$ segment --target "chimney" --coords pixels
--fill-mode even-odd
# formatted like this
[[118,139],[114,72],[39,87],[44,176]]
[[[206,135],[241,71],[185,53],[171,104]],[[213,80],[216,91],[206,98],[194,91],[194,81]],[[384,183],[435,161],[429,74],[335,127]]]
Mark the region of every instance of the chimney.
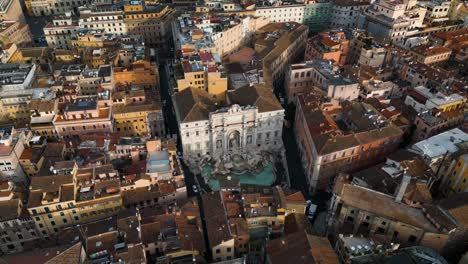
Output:
[[406,172],[407,170],[405,167],[403,174],[402,180],[399,186],[396,191],[395,200],[397,202],[401,202],[403,197],[410,182],[411,178]]

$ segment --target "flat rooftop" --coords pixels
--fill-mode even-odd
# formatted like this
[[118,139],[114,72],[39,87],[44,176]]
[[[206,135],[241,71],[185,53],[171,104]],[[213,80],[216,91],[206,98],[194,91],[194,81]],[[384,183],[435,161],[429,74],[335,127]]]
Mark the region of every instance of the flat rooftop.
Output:
[[25,80],[28,75],[35,65],[31,64],[0,64],[0,85],[5,85],[20,84],[24,83]]
[[414,90],[418,93],[422,95],[434,104],[438,106],[441,106],[461,101],[465,100],[465,98],[457,93],[453,93],[449,95],[446,95],[438,91],[431,92],[431,90],[423,86],[419,86],[414,88]]
[[80,99],[78,100],[77,100],[73,103],[71,103],[66,106],[64,111],[68,112],[81,111],[89,110],[93,110],[97,109],[97,101],[93,99]]
[[411,149],[422,154],[427,157],[432,158],[438,157],[447,153],[453,153],[459,150],[459,148],[457,145],[468,141],[468,134],[467,134],[458,128],[453,129],[431,137],[422,141],[418,142],[411,147]]

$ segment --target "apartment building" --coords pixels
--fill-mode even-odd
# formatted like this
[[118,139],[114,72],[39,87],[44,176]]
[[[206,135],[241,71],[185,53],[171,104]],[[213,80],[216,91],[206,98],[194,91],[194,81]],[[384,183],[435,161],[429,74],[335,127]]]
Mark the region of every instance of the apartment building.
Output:
[[130,67],[113,67],[113,74],[114,82],[117,86],[119,84],[125,86],[130,85],[134,85],[146,89],[159,90],[159,74],[158,67],[147,60],[137,60],[130,64]]
[[331,9],[328,14],[330,15],[331,28],[336,29],[353,28],[357,27],[358,23],[358,18],[361,12],[367,8],[372,2],[365,0],[354,1],[350,0],[337,0],[334,1]]
[[358,28],[366,30],[377,40],[383,42],[388,42],[403,43],[406,37],[416,34],[419,31],[416,29],[422,27],[426,10],[427,9],[415,6],[416,1],[411,1],[407,3],[391,1],[384,0],[386,1],[379,1],[374,3],[361,14],[358,23]]
[[307,44],[304,58],[306,61],[310,60],[319,59],[323,59],[333,61],[333,64],[343,66],[346,62],[349,44],[349,40],[347,40],[344,31],[330,31],[328,32],[321,32],[307,40]]
[[380,100],[388,100],[392,98],[398,98],[400,95],[399,91],[400,87],[396,84],[394,82],[388,81],[385,82],[377,80],[368,80],[363,86],[360,91],[360,98],[376,98]]
[[3,92],[18,90],[23,90],[29,88],[33,80],[36,67],[34,64],[4,64],[0,66],[0,73],[2,74],[2,78],[0,80],[0,84]]
[[[246,221],[250,231],[256,230],[260,232],[259,236],[267,238],[270,235],[278,235],[283,233],[286,211],[286,201],[280,199],[280,195],[284,195],[283,190],[279,187],[266,188],[253,185],[243,184],[241,187],[241,193],[243,198],[242,202]],[[262,229],[266,231],[261,233]]]
[[435,45],[440,46],[448,47],[455,46],[459,44],[462,44],[466,42],[466,35],[468,32],[468,28],[464,28],[462,29],[456,30],[449,32],[440,32],[430,35],[430,39]]
[[102,63],[93,68],[89,69],[89,68],[84,69],[78,79],[75,83],[80,95],[91,95],[95,96],[97,95],[101,95],[102,99],[108,99],[108,95],[109,91],[114,89],[114,81],[112,67],[111,65]]
[[449,19],[449,10],[451,5],[451,1],[437,0],[435,1],[431,1],[418,3],[418,4],[426,9],[426,11],[424,19],[424,23],[428,25],[439,25],[444,23],[448,21]]
[[[108,261],[129,262],[140,264],[146,263],[147,257],[145,250],[145,246],[141,243],[139,227],[141,222],[139,221],[140,213],[133,211],[127,211],[106,219],[84,224],[77,227],[71,227],[63,229],[63,234],[60,234],[57,240],[63,244],[71,244],[69,250],[60,255],[56,256],[49,261],[54,262],[60,262],[72,258],[80,262]],[[78,236],[84,243],[75,243],[73,238]]]
[[[109,218],[64,229],[57,239],[61,244],[74,246],[64,254],[58,255],[49,260],[55,263],[66,259],[75,258],[82,262],[105,261],[116,261],[142,264],[153,258],[164,259],[170,262],[206,262],[203,255],[205,249],[200,217],[196,200],[191,199],[175,207],[173,211],[164,211],[170,207],[163,207],[159,210],[153,207],[145,207],[138,210],[132,209],[124,210]],[[85,243],[76,243],[75,237],[81,237]]]
[[[465,214],[468,209],[466,201],[467,197],[467,192],[463,193],[455,194],[450,197],[441,200],[434,204],[428,205],[424,208],[428,219],[436,226],[444,232],[444,233],[449,232],[448,239],[441,251],[438,245],[427,246],[441,253],[449,259],[456,259],[456,256],[460,256],[464,254],[463,242],[468,232],[465,226],[458,224],[463,221],[464,217],[458,213]],[[428,242],[433,243],[430,239]]]
[[418,86],[408,91],[408,94],[405,99],[405,104],[411,106],[418,112],[432,111],[434,108],[441,112],[448,112],[459,109],[463,109],[467,99],[457,93],[448,94],[444,94],[443,92],[436,89],[430,89],[423,86]]
[[[148,49],[141,43],[144,43],[144,38],[140,35],[130,35],[132,36],[125,37],[121,39],[122,41],[118,50],[117,59],[117,65],[115,65],[115,60],[113,65],[121,67],[130,68],[132,63],[136,61],[147,59],[145,60],[154,60],[155,52],[153,48]],[[149,56],[147,55],[149,50]]]
[[309,27],[309,32],[320,32],[328,27],[328,26],[331,21],[331,17],[333,2],[324,0],[326,1],[305,1],[304,4],[305,4],[304,11],[304,16],[303,23]]
[[[207,229],[215,228],[215,223],[225,232],[221,238],[219,234],[208,232],[208,238],[216,256],[213,260],[218,260],[223,258],[230,259],[250,255],[249,259],[252,258],[262,259],[263,248],[265,245],[264,241],[279,236],[285,232],[285,222],[287,217],[293,218],[296,215],[305,217],[304,213],[307,205],[306,200],[300,192],[293,193],[287,192],[278,186],[274,187],[268,187],[246,184],[240,184],[229,180],[220,182],[220,191],[209,194],[202,194],[203,207],[211,206],[208,208],[216,207],[216,215],[219,220],[210,222],[213,226]],[[234,240],[234,249],[226,248],[233,244],[227,240],[231,238]],[[228,222],[227,230],[224,230],[224,221]],[[225,253],[233,253],[229,256]]]
[[322,60],[312,60],[297,64],[292,64],[289,68],[285,80],[285,88],[289,102],[294,102],[297,95],[312,91],[311,87],[316,87],[322,90],[330,98],[338,100],[353,100],[358,98],[359,94],[359,85],[357,80],[340,75],[337,71],[336,67],[333,66],[332,61]]
[[22,192],[25,190],[19,185],[15,185],[7,181],[0,181],[0,209],[2,210],[2,214],[0,218],[0,230],[1,234],[0,241],[0,251],[1,255],[18,253],[24,250],[24,244],[37,242],[41,238],[39,234],[37,234],[34,223],[30,217],[23,212],[25,206],[23,203],[24,195]]
[[257,31],[257,35],[255,43],[255,51],[258,55],[259,60],[263,70],[263,79],[266,84],[272,86],[275,90],[284,83],[285,74],[290,64],[302,59],[304,52],[308,31],[308,27],[294,22],[288,23],[271,23],[261,28]]
[[238,181],[231,184],[223,182],[220,185],[221,191],[219,191],[219,194],[222,205],[226,213],[225,214],[229,224],[229,229],[234,240],[234,257],[240,257],[249,253],[249,246],[250,238],[249,227],[247,222],[244,216],[244,210],[242,201],[242,197],[240,188],[240,184]]
[[450,1],[450,6],[448,12],[449,20],[451,21],[464,20],[468,14],[468,9],[464,3],[463,1],[457,0],[454,0]]
[[303,95],[298,95],[295,126],[296,137],[302,157],[302,162],[308,181],[310,189],[314,191],[327,189],[339,173],[353,170],[377,163],[397,149],[403,132],[389,121],[378,111],[373,107],[365,103],[343,101],[339,107],[326,105],[322,108],[314,103],[313,98]]
[[111,107],[100,106],[96,97],[91,97],[89,98],[80,98],[67,104],[62,111],[54,117],[53,122],[57,134],[62,137],[69,137],[76,136],[81,134],[97,132],[113,132],[114,129],[112,120]]
[[425,162],[423,158],[417,154],[406,150],[400,150],[388,156],[385,162],[362,170],[351,173],[352,178],[351,183],[357,185],[368,188],[381,193],[394,196],[396,200],[409,206],[415,208],[422,208],[425,204],[429,204],[433,201],[430,190],[437,179],[435,174],[429,166]]
[[[141,208],[147,206],[161,205],[164,206],[174,206],[181,204],[187,200],[187,189],[181,169],[178,160],[175,156],[175,147],[173,141],[149,140],[144,142],[129,144],[130,138],[122,138],[116,151],[120,157],[127,157],[131,156],[134,160],[133,165],[129,166],[126,174],[122,183],[122,193],[123,205],[128,208],[134,207]],[[147,157],[141,161],[140,157]]]
[[61,16],[55,16],[49,23],[44,26],[44,34],[49,48],[53,48],[69,50],[72,48],[72,37],[78,33],[78,21],[74,18],[70,16],[63,15]]
[[350,41],[348,54],[347,59],[347,64],[356,64],[359,66],[369,66],[373,68],[381,68],[386,61],[387,52],[387,48],[377,43],[372,36],[364,32],[357,35],[357,37]]
[[77,32],[71,38],[71,44],[70,46],[79,50],[86,50],[86,48],[102,48],[105,46],[110,46],[117,41],[116,36],[112,34],[106,34],[105,30],[99,29],[81,29]]
[[[149,145],[154,143],[159,144],[161,143],[157,141],[153,142],[149,141],[147,144],[147,149],[146,172],[149,177],[151,182],[161,182],[160,187],[164,186],[162,185],[163,181],[170,181],[173,177],[174,166],[174,162],[172,157],[167,149],[163,149],[159,147],[157,148],[153,148]],[[176,202],[176,200],[171,199],[171,202]]]
[[17,183],[27,184],[28,180],[25,174],[20,165],[19,160],[31,135],[28,131],[16,130],[12,126],[8,126],[1,129],[0,132],[0,179],[3,181],[11,181]]
[[413,61],[410,63],[404,63],[401,68],[399,72],[399,78],[411,84],[411,87],[425,86],[430,87],[443,87],[449,85],[450,80],[452,80],[454,76],[453,73],[435,66],[429,65],[417,61]]
[[[55,77],[56,80],[63,81],[68,81],[68,85],[73,87],[77,87],[75,83],[82,77],[83,72],[89,69],[87,65],[83,64],[68,64],[62,66],[59,72],[57,72],[58,76]],[[74,91],[67,91],[67,93],[73,93],[77,94],[76,90]]]
[[214,100],[220,103],[226,102],[226,95],[228,87],[228,78],[219,60],[217,62],[212,53],[201,52],[200,53],[184,58],[181,62],[180,66],[177,66],[175,76],[177,83],[177,91],[182,91],[190,87],[205,90],[211,95]]
[[263,17],[239,16],[235,14],[227,16],[219,16],[209,17],[206,13],[196,17],[189,15],[183,15],[177,18],[173,27],[174,42],[176,49],[184,55],[194,52],[208,52],[216,54],[222,58],[231,54],[236,51],[241,47],[250,43],[253,39],[257,30],[267,24],[269,20]]
[[[302,230],[283,236],[280,238],[268,240],[265,249],[265,263],[270,264],[278,264],[291,262],[292,263],[299,263],[303,262],[308,263],[315,263],[319,262],[330,263],[339,263],[339,260],[333,248],[327,238],[313,235]],[[296,252],[293,254],[290,252]]]
[[460,108],[445,112],[439,112],[438,110],[434,109],[430,111],[419,113],[415,118],[414,123],[416,126],[413,136],[412,140],[416,142],[423,140],[455,127],[462,125],[464,121],[464,108]]
[[374,68],[382,68],[384,65],[388,51],[386,47],[380,45],[374,44],[373,45],[367,46],[362,47],[361,50],[359,57],[358,65],[361,66],[368,66]]
[[257,7],[255,11],[255,16],[268,18],[270,22],[275,23],[286,22],[294,22],[300,24],[302,24],[304,20],[305,5],[300,4],[298,5],[284,5],[264,7]]
[[25,63],[34,63],[37,65],[46,65],[53,61],[54,57],[50,48],[46,47],[24,47],[19,50],[21,53],[22,57],[22,61]]
[[26,23],[26,22],[19,0],[2,0],[0,3],[0,20],[9,21],[16,21],[22,23]]
[[197,1],[191,0],[176,0],[172,2],[172,3],[177,7],[188,9],[194,9],[192,8],[196,5]]
[[25,5],[30,8],[28,9],[32,15],[38,17],[56,15],[63,15],[69,13],[78,14],[79,7],[85,6],[90,4],[94,1],[86,0],[28,0]]
[[34,92],[29,105],[31,113],[30,122],[30,129],[38,135],[40,135],[48,137],[52,137],[57,135],[55,128],[53,124],[53,120],[55,116],[58,112],[58,101],[55,97],[55,93],[49,90],[45,91],[38,91],[40,96],[35,96]]
[[113,170],[112,165],[105,165],[79,169],[74,161],[59,161],[55,158],[50,157],[45,160],[43,165],[38,174],[31,178],[30,193],[28,203],[28,212],[34,220],[37,229],[43,237],[51,238],[58,235],[58,233],[62,228],[76,224],[80,224],[106,217],[112,215],[120,210],[122,203],[120,196],[120,180],[115,170]]
[[74,202],[78,214],[72,217],[74,222],[83,223],[98,220],[115,214],[122,209],[122,202],[120,184],[120,178],[117,170],[114,170],[112,164],[107,164],[103,165],[93,165],[93,167],[79,168],[74,176]]
[[[430,220],[422,209],[412,207],[398,201],[398,196],[389,195],[367,188],[351,184],[344,182],[335,187],[331,205],[331,217],[328,223],[330,227],[339,232],[345,234],[354,234],[361,232],[371,237],[382,237],[394,242],[407,246],[411,246],[418,245],[427,246],[440,251],[445,246],[448,236],[448,234]],[[398,187],[403,190],[406,186],[403,184]]]
[[462,147],[460,150],[455,152],[450,155],[443,161],[439,176],[442,180],[440,188],[441,191],[444,196],[449,197],[455,194],[459,193],[468,192],[468,168],[467,170],[468,162],[468,155],[465,147]]
[[416,126],[413,136],[413,141],[419,141],[423,140],[457,126],[463,123],[464,117],[464,110],[466,102],[464,97],[456,93],[449,94],[443,91],[444,90],[439,91],[436,89],[429,89],[423,86],[419,86],[409,90],[405,100],[405,104],[410,106],[418,112],[418,114],[415,118],[414,123]]
[[336,242],[335,250],[342,263],[362,263],[378,261],[389,262],[399,259],[410,259],[417,263],[425,262],[427,259],[431,259],[431,263],[436,263],[443,264],[447,263],[446,259],[443,257],[436,251],[430,248],[421,246],[411,246],[402,248],[398,245],[380,241],[378,238],[372,239],[367,237],[361,236],[347,235],[339,234],[338,239]]
[[133,90],[129,91],[125,91],[112,94],[113,100],[119,97],[123,98],[122,103],[113,103],[112,108],[112,113],[116,131],[123,136],[154,136],[159,137],[165,134],[163,114],[160,103],[152,100],[146,96],[144,90]]
[[32,44],[32,34],[30,33],[28,25],[21,23],[17,21],[0,21],[0,38],[4,42],[13,43],[20,47],[26,46]]
[[25,60],[24,59],[22,54],[16,45],[17,44],[12,43],[9,43],[2,45],[2,51],[0,51],[0,62],[3,64],[10,64],[21,63]]
[[31,139],[27,148],[25,148],[22,154],[19,158],[20,164],[26,176],[30,178],[37,174],[42,166],[45,157],[41,155],[45,152],[45,137],[41,136],[33,136]]
[[120,8],[114,5],[93,5],[95,6],[84,7],[80,8],[80,14],[78,22],[79,28],[92,29],[98,29],[102,30],[108,34],[114,34],[122,36],[128,33],[127,25],[124,20],[124,11]]
[[168,52],[170,51],[172,38],[172,25],[174,18],[174,12],[176,11],[167,5],[149,5],[141,1],[129,1],[124,6],[124,21],[126,25],[128,34],[143,35],[144,42],[147,46],[155,48],[161,51]]
[[[335,236],[339,233],[346,234],[359,234],[382,241],[391,241],[395,244],[397,243],[404,247],[417,246],[424,246],[443,254],[463,254],[464,250],[458,245],[466,233],[466,228],[456,222],[460,219],[459,213],[465,213],[467,209],[465,202],[455,203],[456,199],[466,199],[466,194],[458,194],[434,204],[430,203],[423,204],[422,208],[415,208],[399,201],[399,195],[389,195],[372,189],[351,184],[344,177],[340,177],[335,186],[330,209],[331,214],[328,223],[329,227],[336,231]],[[397,188],[401,194],[408,186],[401,183]]]
[[0,96],[0,116],[3,121],[7,122],[11,122],[17,125],[23,125],[29,122],[30,115],[29,114],[29,107],[27,102],[30,100],[33,92],[30,88],[35,75],[36,65],[34,64],[2,64],[0,67],[1,78],[0,76],[0,85],[1,89]]
[[27,207],[29,213],[33,219],[37,230],[42,237],[48,237],[58,232],[60,227],[73,223],[74,219],[73,215],[77,213],[74,204],[73,174],[77,169],[75,163],[70,161],[54,162],[48,159],[45,162],[39,173],[31,178],[30,192]]
[[235,243],[225,211],[220,193],[214,192],[216,193],[207,193],[202,195],[202,206],[205,215],[210,215],[210,217],[206,218],[206,229],[208,234],[208,245],[212,255],[213,260],[217,262],[231,260],[235,258]]
[[[116,143],[115,153],[117,158],[131,158],[133,162],[139,160],[141,155],[146,154],[146,143],[142,141],[140,137],[133,138],[129,137],[120,137]],[[138,176],[144,169],[144,167],[141,167],[140,170],[136,170],[130,169],[130,172],[127,174],[133,176]],[[124,191],[127,188],[123,187]]]
[[411,53],[413,54],[417,61],[418,61],[425,64],[441,64],[448,61],[452,53],[452,50],[448,48],[441,46],[434,47],[434,46],[421,45],[415,47],[411,49]]
[[416,143],[411,146],[410,150],[424,157],[425,162],[431,167],[434,172],[441,170],[443,170],[438,173],[443,174],[445,173],[443,172],[449,168],[441,165],[445,162],[446,157],[462,149],[468,140],[468,134],[467,134],[458,128],[453,128],[453,129],[446,131],[423,140]]

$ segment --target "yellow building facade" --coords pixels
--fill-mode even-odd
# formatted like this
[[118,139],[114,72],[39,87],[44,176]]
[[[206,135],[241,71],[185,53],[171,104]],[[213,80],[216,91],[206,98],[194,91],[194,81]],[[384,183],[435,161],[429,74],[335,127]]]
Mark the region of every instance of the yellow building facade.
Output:
[[49,138],[57,136],[57,134],[54,126],[52,122],[48,123],[40,123],[32,124],[31,123],[30,128],[35,134],[44,136]]
[[205,72],[203,71],[197,71],[195,72],[188,72],[184,73],[184,78],[182,79],[177,80],[177,87],[179,92],[182,91],[187,88],[192,87],[200,89],[205,89]]
[[153,88],[159,88],[159,75],[158,68],[150,63],[149,61],[144,60],[140,60],[132,63],[131,67],[128,69],[121,67],[114,67],[114,81],[116,84],[119,83],[123,85],[128,85],[132,84],[146,89]]
[[183,67],[184,74],[176,77],[177,81],[177,88],[179,92],[191,87],[204,90],[208,92],[214,99],[220,103],[224,103],[226,100],[226,94],[228,86],[228,80],[224,73],[216,70],[209,71],[200,66],[196,66],[201,70],[190,71],[193,67],[185,65]]
[[172,39],[172,22],[175,10],[167,6],[153,6],[144,4],[142,1],[130,1],[124,5],[124,20],[127,27],[128,34],[135,35],[139,35],[143,36],[146,45],[150,47],[154,47],[164,52],[170,51],[169,50]]
[[17,126],[22,126],[29,123],[30,119],[30,109],[27,101],[21,101],[27,99],[24,97],[18,97],[13,100],[20,100],[19,102],[15,102],[7,103],[0,101],[0,107],[2,110],[2,121],[11,122]]
[[87,47],[95,48],[99,48],[104,46],[104,42],[105,36],[104,32],[100,32],[96,33],[96,31],[91,32],[93,33],[81,33],[77,34],[75,38],[71,40],[71,46],[75,48],[89,48]]
[[[5,45],[4,44],[1,58],[1,62],[6,64],[7,63],[24,63],[24,58],[22,54],[15,43],[10,43]],[[4,43],[6,42],[3,42],[1,36],[0,38],[0,42]]]
[[95,220],[105,218],[112,215],[116,214],[122,207],[122,199],[119,193],[118,195],[108,196],[104,198],[95,199],[91,201],[85,202],[77,202],[76,204],[77,214],[78,218],[77,223],[84,223]]
[[228,81],[227,77],[222,74],[224,73],[218,72],[208,72],[207,77],[207,90],[209,94],[213,95],[215,100],[219,102],[224,103],[226,99],[226,94],[228,85]]
[[457,0],[452,0],[450,4],[450,6],[448,14],[450,20],[464,20],[468,15],[468,8],[464,2],[465,1]]
[[[76,165],[70,166],[64,166],[58,163],[71,163],[65,162],[54,163],[57,169],[49,174],[36,177],[32,177],[32,189],[28,203],[28,210],[34,222],[37,229],[43,237],[48,238],[56,236],[61,229],[72,225],[81,224],[115,215],[122,208],[122,199],[120,193],[120,181],[116,173],[113,173],[112,166],[104,165],[100,167],[80,169]],[[102,184],[111,181],[115,183],[112,188],[108,187],[102,188]],[[84,175],[93,178],[95,182],[79,180]],[[64,172],[57,168],[67,167]],[[44,186],[45,182],[50,182],[50,186]],[[38,179],[43,177],[48,179]]]
[[447,196],[449,196],[458,193],[464,192],[468,192],[468,154],[460,155],[461,156],[456,155],[453,160],[452,160],[448,169],[443,177],[442,189],[442,193]]
[[117,105],[113,106],[113,116],[116,130],[120,135],[125,136],[134,136],[151,135],[152,133],[151,121],[153,115],[161,116],[162,115],[160,107],[156,104],[148,103],[142,104],[122,105]]
[[466,98],[452,103],[446,104],[442,106],[440,106],[439,110],[442,112],[447,112],[452,111],[457,109],[461,109],[465,107]]

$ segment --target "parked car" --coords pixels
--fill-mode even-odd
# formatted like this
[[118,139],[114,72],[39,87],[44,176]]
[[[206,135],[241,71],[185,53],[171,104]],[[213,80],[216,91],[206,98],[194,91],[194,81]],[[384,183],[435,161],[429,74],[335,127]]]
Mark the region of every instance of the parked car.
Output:
[[308,203],[308,204],[306,208],[306,212],[305,213],[309,220],[313,220],[317,212],[318,205],[317,207],[317,205],[313,203],[310,200],[306,202]]

